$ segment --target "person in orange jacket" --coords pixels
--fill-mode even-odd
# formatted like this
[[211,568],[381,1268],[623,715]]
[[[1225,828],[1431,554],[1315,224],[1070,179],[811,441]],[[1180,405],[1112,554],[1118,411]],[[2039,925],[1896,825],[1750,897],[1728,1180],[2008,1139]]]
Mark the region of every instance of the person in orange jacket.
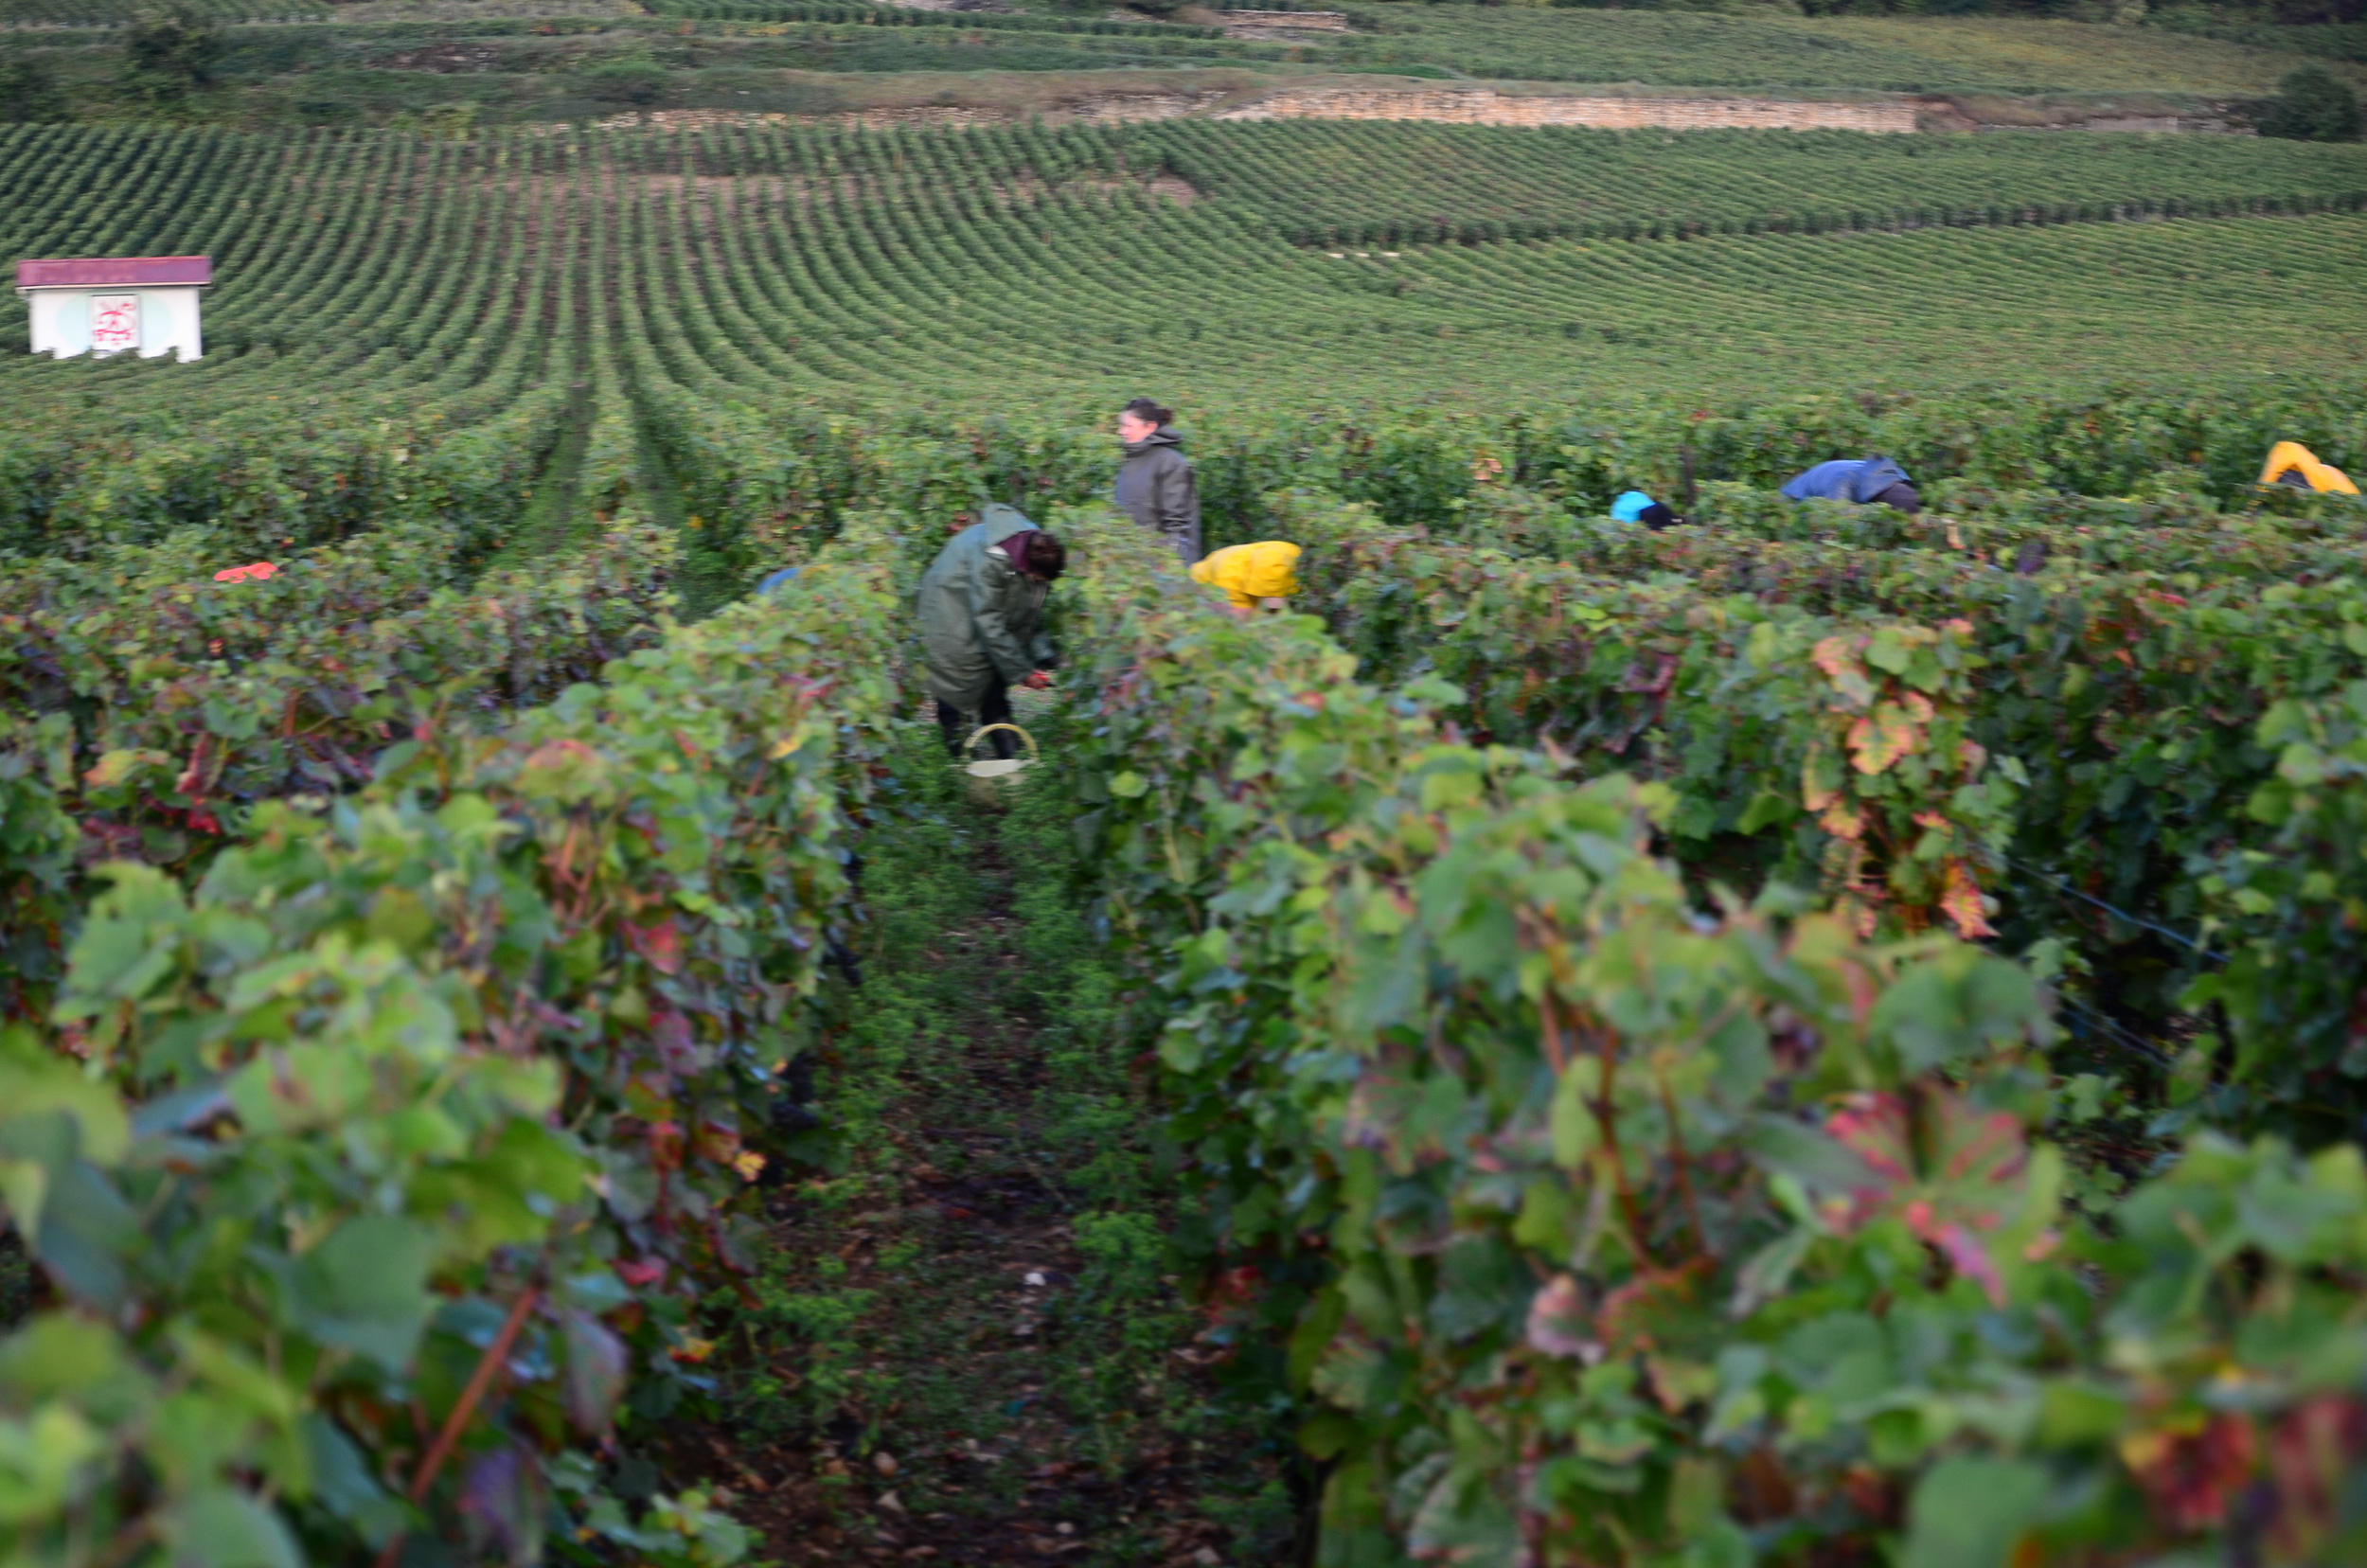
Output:
[[2261,488],[2284,487],[2323,492],[2359,495],[2359,488],[2340,469],[2322,461],[2306,447],[2296,441],[2281,440],[2272,447],[2258,480]]

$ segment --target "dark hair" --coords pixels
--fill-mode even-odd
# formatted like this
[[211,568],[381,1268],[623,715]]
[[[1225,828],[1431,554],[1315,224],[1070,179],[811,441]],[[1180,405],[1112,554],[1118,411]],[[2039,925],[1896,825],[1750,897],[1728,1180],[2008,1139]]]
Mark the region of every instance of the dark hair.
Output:
[[2029,577],[2038,575],[2045,566],[2049,554],[2046,543],[2040,539],[2030,539],[2023,543],[2017,555],[2014,569],[2018,575]]
[[1674,512],[1664,504],[1655,502],[1642,509],[1637,518],[1649,529],[1656,531],[1671,526],[1680,521]]
[[1921,508],[1919,495],[1912,486],[1904,483],[1895,483],[1872,499],[1877,504],[1887,505],[1908,515],[1919,514]]
[[1136,398],[1128,402],[1122,411],[1132,414],[1142,420],[1164,427],[1173,422],[1175,417],[1172,410],[1162,406],[1148,398]]
[[1066,558],[1065,546],[1055,535],[1039,530],[1030,534],[1026,549],[1025,570],[1047,581],[1058,579],[1064,573]]

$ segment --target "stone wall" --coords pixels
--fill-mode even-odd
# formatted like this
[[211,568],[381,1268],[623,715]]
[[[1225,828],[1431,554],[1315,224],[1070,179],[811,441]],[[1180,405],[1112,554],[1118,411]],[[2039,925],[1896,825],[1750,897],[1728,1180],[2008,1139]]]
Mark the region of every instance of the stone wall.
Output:
[[1223,89],[1164,91],[1082,94],[1068,101],[1015,106],[988,103],[922,103],[868,107],[806,115],[704,109],[640,111],[605,118],[601,125],[650,125],[680,129],[726,124],[829,121],[875,128],[1007,124],[1037,114],[1049,123],[1139,121],[1204,116],[1220,120],[1307,118],[1433,121],[1502,126],[1564,126],[1630,129],[1825,129],[1910,134],[1917,129],[1918,105],[1912,102],[1828,102],[1718,98],[1592,98],[1506,94],[1490,89],[1284,88],[1226,108]]
[[1314,88],[1279,90],[1213,116],[1229,120],[1300,118],[1416,120],[1506,126],[1575,126],[1598,128],[1738,129],[1831,129],[1910,134],[1917,129],[1915,106],[1902,102],[1831,102],[1714,98],[1593,98],[1510,95],[1485,88],[1418,90]]
[[1046,112],[1043,116],[1049,122],[1114,122],[1179,118],[1201,114],[1226,96],[1221,90],[1203,90],[1193,92],[1138,92],[1084,98]]
[[[2234,123],[2227,119],[2179,116],[2097,116],[2077,123],[2072,128],[2096,132],[2146,133],[2190,133],[2256,134],[2252,127]],[[2010,127],[1984,127],[1987,129],[2014,129]]]
[[1225,27],[1306,31],[1347,32],[1349,28],[1346,13],[1335,11],[1281,11],[1244,9],[1226,9],[1219,13]]

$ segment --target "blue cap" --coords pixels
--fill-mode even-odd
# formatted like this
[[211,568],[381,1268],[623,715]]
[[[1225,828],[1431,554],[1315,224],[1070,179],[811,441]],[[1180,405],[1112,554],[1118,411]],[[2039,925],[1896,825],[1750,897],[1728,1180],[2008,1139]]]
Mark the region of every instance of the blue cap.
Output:
[[1646,509],[1654,504],[1651,497],[1642,491],[1631,490],[1621,494],[1614,500],[1609,513],[1614,521],[1630,524],[1637,523]]
[[759,596],[769,594],[797,577],[801,568],[792,566],[775,572],[762,580],[756,591]]

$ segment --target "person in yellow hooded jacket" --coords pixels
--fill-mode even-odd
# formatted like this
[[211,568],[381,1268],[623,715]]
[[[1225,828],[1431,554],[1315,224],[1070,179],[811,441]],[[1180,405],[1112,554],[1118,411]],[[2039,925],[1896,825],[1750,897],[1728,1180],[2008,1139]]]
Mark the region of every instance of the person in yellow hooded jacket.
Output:
[[2321,492],[2359,495],[2359,488],[2341,470],[2321,460],[2307,448],[2297,441],[2283,440],[2272,446],[2258,481],[2262,488],[2280,486]]
[[1282,541],[1267,541],[1225,547],[1204,556],[1189,567],[1193,580],[1225,590],[1232,608],[1242,614],[1255,608],[1282,609],[1285,599],[1300,588],[1293,570],[1302,553],[1301,545]]

